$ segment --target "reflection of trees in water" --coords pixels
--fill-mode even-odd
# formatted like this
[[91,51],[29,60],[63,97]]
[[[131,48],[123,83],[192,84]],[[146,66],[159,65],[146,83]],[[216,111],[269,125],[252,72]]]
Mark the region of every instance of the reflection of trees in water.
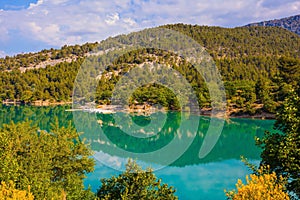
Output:
[[68,126],[71,121],[72,124],[73,115],[72,117],[72,112],[66,112],[65,110],[70,108],[70,106],[48,106],[44,107],[30,106],[10,106],[0,105],[0,127],[4,124],[10,123],[11,121],[16,122],[24,121],[25,120],[29,120],[33,122],[33,124],[35,124],[41,129],[46,130],[50,130],[50,124],[51,124],[56,121],[56,117],[59,121],[60,126]]
[[[242,155],[250,159],[259,159],[260,149],[255,146],[255,137],[261,137],[266,129],[270,129],[273,125],[273,121],[245,119],[232,119],[226,122],[221,135],[217,143],[211,152],[204,159],[199,159],[198,154],[204,138],[209,127],[210,119],[209,117],[200,117],[199,121],[192,120],[196,116],[188,116],[189,120],[177,112],[171,112],[166,115],[168,116],[166,122],[160,132],[154,136],[146,138],[136,138],[128,135],[115,126],[113,115],[107,115],[103,114],[97,115],[97,118],[101,123],[102,128],[106,136],[110,139],[112,143],[125,150],[133,152],[150,152],[158,149],[169,143],[175,136],[183,140],[190,136],[191,126],[195,126],[199,125],[197,134],[191,145],[187,150],[173,165],[180,166],[191,164],[214,162],[229,159],[240,159],[241,154]],[[109,144],[100,140],[90,138],[92,142],[91,144],[94,151],[103,151],[105,145],[109,145]],[[140,120],[145,119],[145,116],[135,116],[135,120]],[[179,131],[180,120],[183,120],[181,130]],[[88,135],[84,136],[89,139]],[[147,116],[145,120],[149,120]],[[153,127],[154,130],[157,127]],[[105,152],[109,154],[111,152]]]
[[[225,123],[222,133],[217,143],[211,152],[203,159],[198,159],[198,153],[209,126],[210,117],[201,117],[196,119],[194,115],[186,116],[178,112],[170,112],[166,114],[166,120],[163,127],[157,127],[156,124],[150,124],[155,117],[160,118],[159,114],[152,114],[148,116],[129,115],[130,118],[140,126],[150,131],[160,130],[157,134],[144,138],[139,138],[128,135],[121,130],[116,124],[113,114],[100,114],[81,112],[79,126],[84,128],[78,132],[84,132],[83,136],[91,146],[94,151],[101,151],[110,154],[106,147],[115,144],[127,151],[136,152],[150,152],[159,149],[166,145],[176,137],[183,141],[191,135],[191,127],[198,126],[198,132],[192,143],[185,153],[176,161],[172,164],[178,166],[201,163],[214,162],[229,159],[240,159],[240,154],[250,159],[259,159],[260,149],[255,146],[254,136],[262,137],[265,130],[272,130],[274,121],[264,120],[240,119],[231,119]],[[16,106],[0,106],[0,127],[5,123],[22,121],[26,119],[31,120],[42,129],[49,130],[51,123],[58,117],[60,125],[67,126],[72,119],[72,112],[64,111],[70,107],[66,106],[44,107]],[[99,131],[103,131],[110,141],[105,141],[100,136]],[[115,155],[121,157],[123,155]],[[128,123],[127,126],[130,127]]]
[[[153,120],[163,118],[162,115],[166,115],[166,121],[163,125],[163,127],[158,127],[161,125],[155,123],[148,126],[146,131],[141,125],[140,129],[136,130],[136,134],[139,134],[139,136],[135,137],[123,131],[124,129],[120,128],[118,124],[116,124],[113,115],[105,115],[103,114],[97,115],[97,118],[103,122],[101,126],[104,133],[111,142],[121,148],[131,152],[140,153],[152,152],[161,148],[168,144],[175,136],[181,120],[180,113],[174,112],[170,112],[165,114],[161,113],[154,113],[149,116],[135,115],[124,113],[128,117],[134,120],[124,121],[128,123],[120,125],[130,127],[131,125],[130,123],[139,122],[139,124],[143,124],[142,120],[146,120],[149,124],[149,120]],[[153,133],[152,136],[142,138],[143,134],[146,136],[147,133]]]
[[198,158],[198,151],[201,146],[207,130],[209,123],[209,117],[204,121],[202,117],[201,120],[204,124],[198,128],[198,133],[193,142],[189,148],[178,160],[173,163],[173,165],[178,166],[183,166],[187,164],[194,164],[201,163],[216,162],[229,159],[239,159],[242,155],[249,159],[260,159],[260,150],[255,144],[255,137],[262,137],[265,130],[272,127],[274,121],[268,121],[245,119],[232,119],[224,125],[222,133],[218,141],[212,150],[205,158],[201,159]]

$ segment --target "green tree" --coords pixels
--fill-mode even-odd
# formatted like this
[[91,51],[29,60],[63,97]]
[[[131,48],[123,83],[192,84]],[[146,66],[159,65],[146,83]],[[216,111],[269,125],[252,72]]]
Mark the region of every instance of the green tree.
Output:
[[299,81],[300,69],[299,67],[300,65],[299,59],[292,58],[286,57],[281,57],[279,60],[279,65],[280,75],[287,83],[291,83],[292,84],[298,81]]
[[93,171],[94,161],[90,158],[91,152],[87,147],[80,139],[75,129],[71,128],[59,127],[58,122],[54,124],[50,132],[42,131],[37,127],[30,124],[30,121],[21,123],[5,125],[0,130],[0,181],[8,182],[13,181],[17,189],[25,191],[30,184],[32,194],[38,199],[58,199],[63,192],[68,199],[90,199],[93,195],[91,191],[84,189],[83,181],[86,173]]
[[128,200],[151,199],[151,200],[158,199],[179,199],[174,195],[175,191],[172,186],[170,187],[166,184],[162,184],[160,179],[157,180],[156,176],[153,173],[151,169],[143,170],[132,160],[128,160],[126,167],[126,171],[123,173],[116,177],[114,176],[110,178],[106,179],[101,179],[102,184],[100,188],[97,192],[97,196],[101,199],[121,199]]
[[271,170],[276,172],[276,174],[280,176],[288,177],[288,181],[287,188],[293,194],[299,198],[300,196],[300,178],[299,174],[300,170],[300,159],[299,161],[300,153],[300,103],[299,92],[292,91],[283,104],[281,109],[277,115],[277,119],[274,127],[282,133],[273,133],[267,132],[263,139],[258,139],[258,143],[263,149],[261,156],[262,160],[260,165],[269,165]]

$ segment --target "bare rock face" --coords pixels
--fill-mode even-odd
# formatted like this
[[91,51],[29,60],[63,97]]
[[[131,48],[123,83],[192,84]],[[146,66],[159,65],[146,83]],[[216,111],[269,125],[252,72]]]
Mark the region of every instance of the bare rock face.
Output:
[[261,22],[253,23],[246,25],[246,27],[255,26],[268,26],[281,27],[297,34],[300,35],[300,15],[294,15],[296,16],[286,17],[288,18],[277,19],[266,21]]

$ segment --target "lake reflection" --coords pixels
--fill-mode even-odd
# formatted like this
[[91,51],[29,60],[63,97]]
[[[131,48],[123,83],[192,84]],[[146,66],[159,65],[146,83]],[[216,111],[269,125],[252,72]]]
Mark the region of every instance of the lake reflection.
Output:
[[[224,193],[224,189],[233,189],[238,178],[244,179],[245,175],[251,173],[240,160],[241,154],[258,165],[260,157],[260,149],[255,146],[255,137],[262,137],[265,130],[271,130],[274,121],[264,120],[240,119],[231,119],[226,121],[224,125],[223,130],[216,144],[208,155],[203,158],[199,158],[199,150],[207,133],[211,118],[210,117],[183,116],[179,113],[168,113],[163,127],[159,129],[158,126],[148,127],[148,131],[152,133],[159,130],[158,134],[145,137],[133,137],[124,133],[127,129],[116,125],[113,114],[109,115],[96,114],[96,117],[108,141],[105,141],[98,138],[99,134],[95,134],[93,131],[85,135],[94,150],[97,151],[96,156],[99,160],[95,173],[89,176],[86,183],[92,185],[94,190],[98,189],[95,185],[99,184],[98,177],[108,177],[112,174],[116,175],[120,172],[114,169],[121,169],[126,162],[127,157],[115,151],[110,151],[104,147],[113,143],[119,148],[123,148],[128,151],[141,152],[149,152],[161,148],[170,143],[174,138],[178,138],[178,146],[183,141],[193,138],[189,146],[179,158],[166,167],[160,168],[164,164],[157,154],[157,158],[150,161],[137,156],[138,163],[144,167],[150,166],[155,169],[160,169],[154,172],[159,177],[165,182],[176,187],[178,196],[182,199],[226,199]],[[143,119],[147,120],[144,124],[149,125],[149,118],[144,116],[128,116],[138,120],[141,125]],[[132,126],[133,120],[122,126]],[[197,127],[196,134],[191,131],[195,126]],[[134,129],[134,134],[138,134],[138,129]],[[191,121],[185,123],[186,117]],[[156,112],[153,118],[158,117]],[[140,134],[145,133],[142,130]]]
[[[188,115],[176,112],[162,113],[156,113],[147,116],[129,115],[125,113],[107,114],[99,114],[84,112],[80,112],[80,117],[73,121],[74,112],[66,112],[67,107],[10,107],[2,106],[0,110],[0,126],[5,123],[21,121],[27,119],[31,120],[42,128],[49,130],[49,126],[57,116],[61,125],[65,126],[69,124],[71,119],[71,124],[84,133],[81,137],[85,138],[95,152],[95,156],[98,160],[95,168],[95,172],[89,174],[84,184],[91,185],[94,192],[99,187],[100,183],[99,179],[116,175],[121,172],[115,169],[121,169],[126,162],[128,157],[133,154],[140,164],[144,167],[152,166],[154,169],[160,169],[154,172],[158,177],[162,178],[163,182],[173,185],[177,190],[176,194],[182,199],[226,199],[223,190],[234,188],[236,182],[238,178],[242,178],[250,172],[243,164],[240,160],[241,154],[255,163],[259,162],[260,149],[255,146],[254,136],[261,137],[265,130],[272,130],[274,121],[270,120],[236,119],[232,119],[226,120],[222,132],[212,150],[203,159],[199,158],[199,151],[206,136],[211,119],[208,117]],[[154,154],[152,156],[138,156],[141,154],[145,154],[158,151],[168,145],[172,144],[173,141],[173,146],[165,152],[160,153],[165,155]],[[166,163],[172,161],[169,166],[164,167]],[[172,157],[172,159],[164,160],[167,156]]]
[[[148,116],[140,116],[132,114],[123,113],[109,114],[99,114],[84,112],[80,112],[76,125],[80,132],[85,132],[82,136],[91,146],[94,151],[104,153],[111,156],[117,156],[123,158],[131,157],[131,153],[139,160],[159,165],[165,165],[164,160],[159,159],[160,154],[156,154],[154,159],[144,160],[145,156],[138,155],[152,152],[156,152],[173,142],[174,144],[168,153],[168,157],[175,153],[180,154],[170,165],[173,166],[182,166],[226,160],[231,159],[240,159],[241,154],[250,159],[259,159],[260,150],[255,145],[254,137],[262,137],[265,130],[269,129],[273,126],[273,121],[268,121],[245,119],[230,119],[225,122],[222,132],[211,152],[204,158],[199,158],[199,151],[207,134],[211,119],[210,117],[186,115],[179,112],[155,113]],[[182,145],[188,145],[186,149],[179,153],[178,150],[183,150]],[[136,121],[143,125],[137,125]],[[146,124],[142,124],[144,119]]]

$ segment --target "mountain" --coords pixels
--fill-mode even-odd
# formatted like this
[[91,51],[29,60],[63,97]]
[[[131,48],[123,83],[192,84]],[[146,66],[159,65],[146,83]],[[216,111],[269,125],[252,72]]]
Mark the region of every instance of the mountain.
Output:
[[293,32],[299,35],[300,35],[300,15],[294,15],[296,16],[292,16],[280,19],[276,19],[267,21],[252,23],[245,26],[247,27],[256,26],[281,27],[288,30]]
[[[168,28],[189,36],[202,45],[214,60],[222,76],[226,91],[226,96],[229,107],[253,114],[263,111],[274,112],[291,89],[295,87],[299,81],[300,73],[300,37],[293,33],[284,29],[276,27],[249,27],[227,28],[180,24],[163,25],[162,28]],[[0,59],[0,100],[7,102],[16,101],[23,103],[32,103],[38,101],[62,102],[63,101],[71,101],[74,81],[80,68],[86,57],[99,62],[97,56],[90,53],[99,43],[88,43],[83,45],[65,46],[60,49],[52,49],[30,54],[23,54]],[[131,69],[144,63],[164,63],[181,73],[193,87],[198,98],[199,104],[203,107],[210,107],[210,96],[203,78],[188,62],[166,51],[151,49],[141,49],[126,53],[105,70],[99,78],[99,84],[96,91],[95,101],[99,104],[109,104],[114,86],[123,75]],[[152,104],[159,104],[170,109],[178,108],[174,94],[169,89],[153,84],[142,86],[147,88],[140,88],[133,93],[133,97],[129,102],[141,104],[145,102]],[[94,71],[93,74],[99,75],[99,71]]]

